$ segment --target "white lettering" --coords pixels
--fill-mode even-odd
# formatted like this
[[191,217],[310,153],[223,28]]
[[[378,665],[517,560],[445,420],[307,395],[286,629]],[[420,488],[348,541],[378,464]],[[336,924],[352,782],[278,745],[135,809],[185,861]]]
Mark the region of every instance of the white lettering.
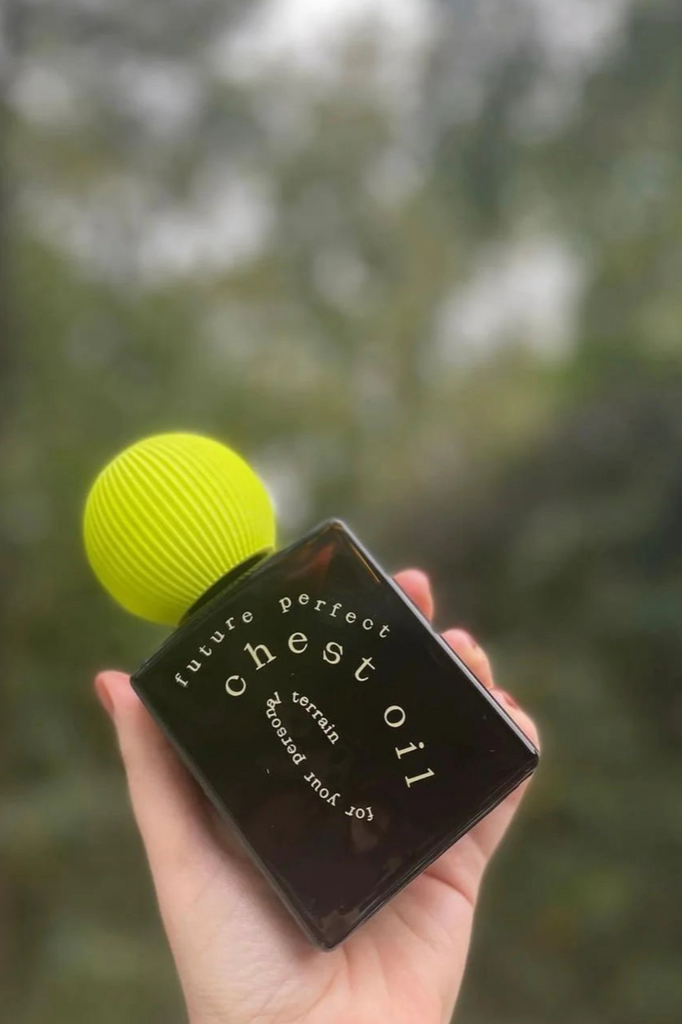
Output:
[[[384,715],[384,719],[387,725],[392,728],[398,728],[405,724],[406,718],[405,711],[400,706],[394,705],[386,709]],[[399,720],[395,721],[389,719],[395,719],[397,713]]]
[[[256,665],[257,670],[259,670],[276,659],[276,658],[263,643],[254,647],[248,642],[243,649],[251,655]],[[261,660],[260,652],[263,652],[263,655],[266,660]]]
[[422,741],[416,746],[412,741],[409,747],[401,748],[403,749],[395,748],[396,755],[400,760],[403,755],[413,752],[418,749],[424,750],[425,745]]
[[361,673],[367,668],[375,671],[375,667],[371,658],[363,658],[363,659],[355,674],[355,679],[362,682],[368,681],[369,676],[362,676]]
[[426,772],[420,775],[411,778],[405,777],[405,781],[409,789],[414,783],[434,776],[433,770],[429,768]]
[[308,639],[303,633],[297,632],[299,633],[294,633],[289,637],[288,644],[290,650],[296,654],[300,654],[304,653],[308,646]]
[[338,664],[343,656],[343,649],[342,645],[334,641],[330,641],[326,646],[323,653],[323,660],[330,664]]
[[[240,676],[234,675],[229,677],[226,683],[226,690],[229,695],[233,697],[241,697],[246,690],[247,686],[245,680]],[[233,682],[241,683],[241,689],[237,689],[233,686]]]

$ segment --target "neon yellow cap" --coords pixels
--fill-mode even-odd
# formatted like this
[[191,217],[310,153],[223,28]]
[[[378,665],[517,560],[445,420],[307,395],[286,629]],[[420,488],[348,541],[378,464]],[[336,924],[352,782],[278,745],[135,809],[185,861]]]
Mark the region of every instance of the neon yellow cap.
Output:
[[243,459],[226,446],[205,437],[183,433],[152,436],[127,448],[105,467],[96,480],[88,496],[84,518],[84,539],[88,559],[101,584],[126,610],[154,622],[175,626],[186,612],[219,578],[259,552],[270,552],[275,546],[275,521],[271,502],[263,483]]

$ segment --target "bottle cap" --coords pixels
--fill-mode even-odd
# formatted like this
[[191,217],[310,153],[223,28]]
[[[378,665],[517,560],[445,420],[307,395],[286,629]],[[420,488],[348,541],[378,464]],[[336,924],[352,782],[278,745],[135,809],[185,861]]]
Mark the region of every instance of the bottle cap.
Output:
[[123,451],[102,470],[90,490],[84,514],[84,539],[88,560],[104,588],[128,611],[154,622],[175,626],[191,606],[224,575],[256,555],[269,553],[275,546],[275,518],[269,496],[262,481],[238,454],[216,441],[189,433],[171,433],[146,438]]

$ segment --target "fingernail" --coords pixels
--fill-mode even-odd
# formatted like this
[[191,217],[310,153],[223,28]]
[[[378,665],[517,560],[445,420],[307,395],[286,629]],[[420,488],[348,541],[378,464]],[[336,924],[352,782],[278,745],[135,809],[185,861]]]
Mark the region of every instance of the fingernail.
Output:
[[428,583],[429,582],[429,578],[427,574],[424,570],[417,567],[409,567],[406,571],[414,574],[422,578],[422,580]]
[[106,713],[113,719],[114,713],[114,708],[112,699],[110,693],[102,675],[96,677],[94,684],[97,696]]
[[513,697],[507,692],[503,690],[498,690],[499,694],[508,705],[514,709],[520,709],[519,705]]
[[473,649],[478,649],[479,645],[475,639],[467,630],[461,629],[460,632],[463,637],[466,641]]

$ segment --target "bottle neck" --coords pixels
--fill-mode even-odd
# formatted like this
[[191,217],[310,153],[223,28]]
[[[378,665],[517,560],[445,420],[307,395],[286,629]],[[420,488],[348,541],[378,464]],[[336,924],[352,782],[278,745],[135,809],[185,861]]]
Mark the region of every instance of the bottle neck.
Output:
[[188,621],[195,613],[208,604],[219,594],[228,589],[244,576],[249,574],[261,562],[272,554],[272,549],[267,549],[257,553],[235,567],[218,579],[208,590],[203,593],[185,613],[180,622],[180,626]]

